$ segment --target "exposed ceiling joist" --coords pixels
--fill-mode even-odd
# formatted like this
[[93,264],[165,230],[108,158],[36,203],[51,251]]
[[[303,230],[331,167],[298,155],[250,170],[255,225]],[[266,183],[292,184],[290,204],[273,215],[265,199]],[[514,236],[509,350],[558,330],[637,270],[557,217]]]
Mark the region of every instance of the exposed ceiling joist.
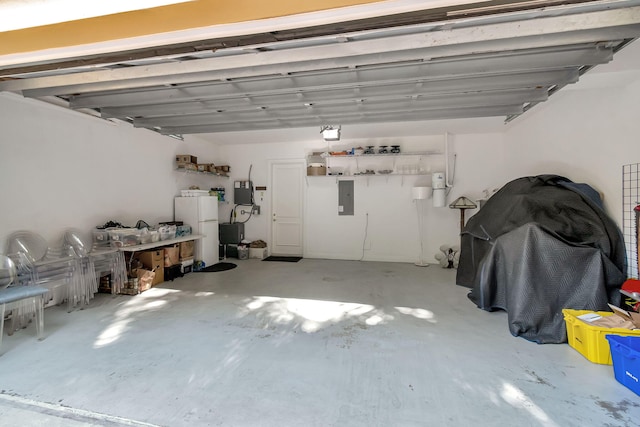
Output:
[[392,122],[416,121],[464,118],[487,117],[505,116],[522,113],[522,105],[445,109],[422,111],[416,110],[397,112],[388,112],[366,115],[355,112],[348,115],[337,115],[333,114],[308,118],[297,118],[282,120],[265,119],[258,121],[234,121],[230,123],[215,125],[205,125],[164,127],[156,129],[163,134],[191,134],[256,130],[320,126],[329,123],[356,124],[370,121],[379,123]]
[[541,102],[547,100],[547,92],[542,89],[530,89],[489,93],[483,92],[424,97],[406,96],[400,97],[396,96],[374,97],[365,99],[355,98],[314,103],[306,110],[301,110],[299,102],[283,103],[268,107],[252,105],[234,106],[213,112],[188,115],[176,115],[135,119],[133,124],[137,127],[175,126],[182,125],[189,126],[231,122],[238,120],[242,121],[265,118],[282,119],[290,119],[296,117],[319,115],[347,115],[357,107],[358,114],[371,113],[379,113],[387,111],[410,111],[415,109],[424,110],[476,107],[487,107],[493,105],[507,105],[522,104],[522,99],[526,99],[532,102]]
[[[527,85],[511,84],[511,76],[490,77],[477,83],[476,79],[444,81],[445,85],[423,85],[419,88],[411,88],[404,85],[366,88],[366,90],[359,88],[326,92],[308,92],[303,95],[301,93],[290,95],[275,95],[267,97],[252,97],[250,102],[245,99],[235,99],[200,101],[127,107],[101,108],[102,117],[109,118],[145,117],[150,118],[178,116],[184,117],[192,114],[242,108],[253,108],[260,107],[271,108],[287,104],[291,105],[295,103],[299,107],[303,105],[309,107],[330,102],[343,101],[360,101],[392,96],[399,97],[430,97],[436,99],[459,99],[475,92],[480,96],[488,98],[491,93],[511,90],[523,99],[528,99],[532,93],[545,93],[545,98],[537,101],[546,101],[546,89],[544,85],[533,84]],[[577,80],[577,72],[570,72],[570,78],[564,79],[549,79],[553,82]]]
[[125,105],[130,106],[193,101],[217,100],[228,98],[235,98],[244,94],[255,96],[263,96],[304,91],[336,90],[348,88],[436,81],[459,78],[494,76],[506,77],[510,75],[518,76],[525,72],[533,73],[547,71],[565,70],[570,67],[608,63],[613,57],[612,48],[590,45],[556,49],[543,49],[469,56],[443,59],[429,62],[394,63],[354,69],[349,68],[325,70],[316,70],[302,74],[292,73],[276,76],[272,75],[221,81],[215,80],[204,83],[102,93],[94,93],[72,96],[70,100],[73,108],[92,108],[101,106],[116,107]]

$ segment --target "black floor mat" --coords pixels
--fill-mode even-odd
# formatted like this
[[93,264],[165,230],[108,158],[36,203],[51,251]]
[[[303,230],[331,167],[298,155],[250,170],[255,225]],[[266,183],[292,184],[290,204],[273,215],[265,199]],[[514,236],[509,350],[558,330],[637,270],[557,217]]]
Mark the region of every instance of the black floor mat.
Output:
[[198,270],[198,272],[216,272],[230,270],[237,267],[237,265],[232,263],[223,262],[219,262],[219,263],[206,267],[202,270]]
[[296,256],[269,256],[266,258],[262,260],[265,261],[271,261],[290,262],[297,262],[302,259],[302,257]]

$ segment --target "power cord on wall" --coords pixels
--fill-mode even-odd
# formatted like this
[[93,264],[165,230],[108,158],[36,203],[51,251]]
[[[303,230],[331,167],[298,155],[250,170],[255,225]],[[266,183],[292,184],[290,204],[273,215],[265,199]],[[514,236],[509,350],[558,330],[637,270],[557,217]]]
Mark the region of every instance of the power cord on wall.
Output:
[[[247,205],[248,204],[236,204],[232,209],[230,213],[229,222],[232,223],[247,223],[251,218],[253,214],[254,210],[255,203],[254,198],[254,189],[251,181],[252,163],[249,168],[248,177],[248,181],[250,188],[250,200],[251,204]],[[251,209],[247,212],[241,209],[241,214],[249,213],[249,216],[243,221],[236,221],[237,215],[237,211],[236,211],[239,206],[250,207]]]
[[362,247],[362,255],[359,261],[363,261],[365,254],[365,248],[368,232],[368,213],[367,211],[366,216],[365,230],[364,237]]
[[[448,181],[446,184],[447,188],[446,189],[445,195],[448,196],[452,188],[455,181],[456,168],[457,160],[457,154],[454,154],[453,159],[453,171],[452,169],[450,184]],[[449,179],[447,176],[447,180]]]

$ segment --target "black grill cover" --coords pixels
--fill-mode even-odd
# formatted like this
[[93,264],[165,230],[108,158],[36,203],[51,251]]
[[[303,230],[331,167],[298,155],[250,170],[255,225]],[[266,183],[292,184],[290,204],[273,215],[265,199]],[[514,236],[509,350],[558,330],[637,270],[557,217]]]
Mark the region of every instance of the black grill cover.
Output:
[[457,284],[472,288],[468,296],[479,308],[490,311],[501,309],[507,311],[510,333],[540,343],[566,343],[566,330],[562,313],[562,308],[598,310],[608,310],[607,303],[620,304],[619,289],[624,281],[625,247],[621,232],[616,224],[604,211],[598,194],[586,184],[575,184],[566,178],[554,175],[543,175],[516,179],[492,196],[477,214],[470,218],[462,233],[460,260],[457,273]]

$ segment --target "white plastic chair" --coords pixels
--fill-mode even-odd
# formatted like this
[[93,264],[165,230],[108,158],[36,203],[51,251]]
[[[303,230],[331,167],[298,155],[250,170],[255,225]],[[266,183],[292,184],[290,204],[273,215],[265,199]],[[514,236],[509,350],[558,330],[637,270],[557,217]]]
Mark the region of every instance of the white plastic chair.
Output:
[[50,248],[46,240],[39,234],[29,231],[19,231],[10,235],[7,240],[7,254],[16,265],[18,285],[33,285],[45,287],[49,290],[44,299],[48,302],[57,297],[62,301],[66,300],[70,312],[77,299],[80,278],[78,274],[79,266],[78,257],[65,253],[59,245]]
[[69,229],[64,232],[62,247],[62,251],[77,258],[78,264],[78,274],[79,278],[75,282],[76,287],[73,291],[74,304],[78,303],[86,306],[98,291],[98,286],[96,276],[96,269],[92,257],[90,256],[91,246],[86,243],[86,238],[81,231],[74,229]]
[[123,253],[116,248],[112,248],[108,241],[94,241],[88,234],[76,229],[70,229],[65,232],[65,244],[73,249],[76,254],[80,259],[83,266],[85,285],[85,294],[89,295],[89,300],[98,290],[98,282],[102,273],[108,273],[111,277],[111,285],[112,293],[119,293],[127,279],[126,274],[126,267]]
[[4,289],[14,282],[16,280],[17,274],[15,263],[9,258],[3,255],[0,255],[0,290]]
[[43,311],[44,306],[43,297],[48,291],[46,288],[35,286],[10,286],[18,279],[18,273],[15,264],[11,259],[3,255],[0,255],[0,347],[2,342],[5,319],[5,314],[11,313],[11,321],[8,333],[10,335],[18,329],[27,325],[35,315],[36,329],[38,339],[43,339],[44,320]]

